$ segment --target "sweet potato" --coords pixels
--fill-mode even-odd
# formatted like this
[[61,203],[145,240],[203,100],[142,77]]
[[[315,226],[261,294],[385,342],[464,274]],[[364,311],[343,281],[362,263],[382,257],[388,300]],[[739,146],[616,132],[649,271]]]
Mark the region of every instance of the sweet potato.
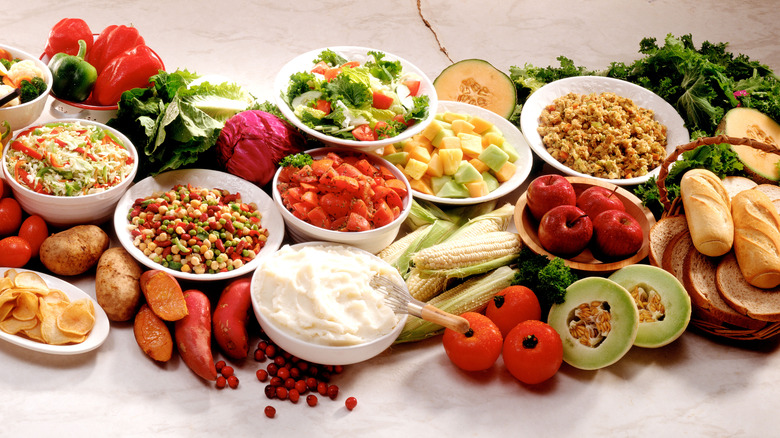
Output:
[[153,312],[162,319],[166,321],[175,321],[179,320],[187,315],[188,310],[181,287],[176,278],[166,272],[158,270],[150,270],[143,273],[140,278],[140,285],[144,296],[149,306]]
[[156,361],[162,362],[166,362],[172,358],[173,340],[169,329],[165,322],[161,319],[149,308],[147,304],[143,304],[137,313],[134,320],[133,331],[138,345],[147,355]]
[[104,251],[108,249],[110,240],[106,232],[96,225],[78,225],[47,237],[41,244],[39,251],[39,258],[43,265],[54,274],[66,276],[72,276],[82,274],[96,265]]
[[141,267],[123,247],[113,247],[105,251],[100,258],[97,265],[95,283],[96,300],[111,321],[128,321],[135,315],[141,302],[142,293],[140,287],[140,277],[142,273]]
[[250,278],[242,278],[229,283],[222,292],[213,315],[213,329],[215,340],[225,355],[233,359],[241,360],[247,357],[249,348],[248,343],[247,324],[251,302]]
[[190,289],[184,292],[188,314],[174,323],[174,336],[177,348],[182,359],[193,372],[204,379],[214,381],[217,377],[217,372],[211,348],[211,312],[209,298],[202,292],[194,289]]

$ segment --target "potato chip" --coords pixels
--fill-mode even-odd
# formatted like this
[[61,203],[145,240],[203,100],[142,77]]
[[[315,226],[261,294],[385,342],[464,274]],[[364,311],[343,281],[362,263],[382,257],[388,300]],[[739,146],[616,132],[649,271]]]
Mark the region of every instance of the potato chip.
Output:
[[49,291],[49,288],[45,281],[38,274],[28,271],[17,273],[13,279],[13,283],[16,288],[23,289],[34,289],[41,290],[47,292]]
[[41,297],[42,300],[49,302],[58,302],[62,301],[67,303],[70,302],[70,298],[63,292],[59,290],[51,289],[47,295]]
[[14,287],[14,284],[12,280],[6,277],[2,277],[4,278],[0,278],[0,292],[7,290],[5,289],[10,289]]
[[4,274],[4,278],[9,278],[12,282],[14,278],[17,273],[18,272],[14,269],[7,269]]
[[36,324],[36,326],[31,329],[23,330],[22,333],[31,339],[42,343],[46,343],[42,335],[41,328],[41,324]]
[[27,321],[36,318],[38,315],[38,307],[39,299],[37,295],[28,291],[22,291],[16,299],[16,305],[10,315],[15,319],[22,321]]
[[0,330],[10,334],[16,334],[24,330],[28,330],[33,328],[40,322],[36,319],[26,321],[22,321],[12,318],[8,318],[0,322]]
[[92,301],[88,299],[81,299],[71,303],[62,310],[57,320],[57,326],[61,331],[71,335],[83,336],[89,333],[95,323],[94,308]]

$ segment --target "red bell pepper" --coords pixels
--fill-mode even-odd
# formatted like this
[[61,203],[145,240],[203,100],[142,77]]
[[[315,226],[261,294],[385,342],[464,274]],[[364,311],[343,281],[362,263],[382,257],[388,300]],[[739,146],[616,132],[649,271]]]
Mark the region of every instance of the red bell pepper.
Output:
[[92,92],[92,100],[99,105],[109,106],[117,104],[123,92],[135,88],[147,88],[150,77],[159,73],[164,66],[159,56],[146,45],[138,45],[113,58],[99,75]]
[[70,55],[76,55],[79,51],[79,47],[78,40],[85,40],[88,52],[93,45],[94,39],[93,34],[88,25],[83,19],[77,18],[63,18],[53,26],[50,31],[44,53],[50,58],[59,53],[66,53]]
[[89,50],[85,59],[88,63],[92,64],[100,75],[112,60],[118,56],[137,46],[145,44],[145,41],[136,28],[131,26],[119,25],[110,25],[103,30],[95,40],[92,49]]

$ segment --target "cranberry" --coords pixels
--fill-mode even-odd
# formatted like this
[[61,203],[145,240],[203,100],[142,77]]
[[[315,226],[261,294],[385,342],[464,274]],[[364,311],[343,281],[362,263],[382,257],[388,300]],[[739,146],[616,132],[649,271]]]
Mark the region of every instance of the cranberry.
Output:
[[225,388],[226,384],[226,380],[225,377],[222,376],[218,376],[216,380],[216,388],[221,389]]
[[276,356],[277,352],[277,350],[275,346],[273,345],[268,345],[265,349],[265,355],[269,358],[273,358]]
[[266,356],[263,350],[259,349],[256,349],[254,353],[254,360],[258,362],[262,362],[266,360]]
[[327,388],[327,395],[330,399],[334,400],[336,399],[338,395],[339,389],[337,385],[329,385]]
[[306,379],[306,384],[309,390],[314,391],[317,389],[318,383],[316,379],[312,377],[310,377]]
[[297,389],[293,388],[288,391],[288,399],[293,403],[298,403],[300,395],[299,391]]
[[284,368],[280,368],[277,372],[276,376],[282,379],[283,380],[285,380],[290,377],[290,372],[288,369]]
[[256,373],[257,379],[262,382],[265,382],[268,378],[269,376],[267,371],[263,369],[258,369]]
[[327,396],[328,392],[328,385],[324,382],[319,382],[317,386],[317,391],[320,395],[325,396]]
[[308,390],[308,388],[304,380],[299,380],[295,382],[295,386],[294,388],[301,394],[305,394]]
[[276,395],[276,390],[274,386],[270,385],[266,385],[264,389],[265,396],[269,399],[273,399]]
[[264,411],[265,415],[269,418],[274,418],[275,416],[276,410],[274,407],[270,406],[266,406],[264,409]]
[[234,375],[234,368],[230,366],[223,366],[221,370],[222,375],[226,377],[230,377]]
[[283,382],[280,378],[275,376],[270,379],[270,385],[275,386],[273,387],[283,386]]
[[274,363],[279,367],[284,367],[287,362],[287,361],[283,356],[279,355],[274,358]]
[[348,397],[345,401],[345,405],[348,410],[352,411],[357,405],[357,401],[355,397]]
[[278,386],[280,387],[276,387],[276,397],[282,400],[286,399],[288,395],[288,389],[282,386]]
[[266,368],[268,372],[268,374],[272,376],[276,376],[279,368],[278,367],[275,363],[270,363]]
[[224,367],[226,366],[226,362],[223,360],[219,360],[221,361],[216,362],[215,366],[217,372],[221,372]]
[[306,401],[309,406],[313,407],[317,405],[318,401],[318,400],[317,396],[313,394],[309,394],[306,398]]
[[232,375],[227,378],[227,382],[230,388],[235,389],[238,387],[239,381],[237,377],[238,376]]

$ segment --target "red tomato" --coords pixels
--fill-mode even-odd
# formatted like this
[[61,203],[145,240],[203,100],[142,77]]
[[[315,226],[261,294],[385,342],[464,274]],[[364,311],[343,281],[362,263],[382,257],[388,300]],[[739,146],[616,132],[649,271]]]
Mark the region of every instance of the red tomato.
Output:
[[371,225],[366,218],[354,212],[350,213],[347,221],[346,228],[347,231],[366,231],[371,229]]
[[323,74],[326,80],[329,81],[333,79],[341,73],[342,69],[341,67],[337,67],[333,68],[330,68],[326,70]]
[[27,264],[31,257],[31,248],[29,243],[24,239],[18,236],[11,236],[0,240],[0,267],[20,268]]
[[524,286],[517,286],[506,287],[493,297],[493,299],[489,302],[484,314],[488,317],[498,326],[504,337],[518,324],[526,320],[541,320],[541,311],[540,304],[537,297],[531,290]]
[[384,201],[375,204],[376,210],[372,218],[373,223],[375,227],[381,227],[388,224],[392,222],[395,218],[394,214],[392,210]]
[[320,197],[320,204],[327,214],[334,217],[340,217],[348,215],[350,211],[350,202],[348,197],[344,196],[340,196],[332,192],[328,192]]
[[442,341],[447,356],[457,367],[467,371],[479,371],[488,369],[493,365],[501,353],[503,339],[501,333],[493,322],[482,314],[474,312],[467,312],[461,315],[470,322],[470,329],[464,334],[449,329],[445,329]]
[[314,67],[311,71],[313,73],[324,74],[326,70],[327,70],[331,67],[328,64],[323,61],[319,61]]
[[409,90],[411,95],[413,96],[417,96],[420,86],[420,81],[418,80],[405,80],[407,81],[402,81],[402,84],[406,86]]
[[562,363],[563,353],[562,341],[558,333],[549,325],[541,321],[533,320],[527,320],[514,327],[505,338],[502,351],[504,363],[509,372],[518,380],[527,384],[535,384],[543,382],[555,375]]
[[0,236],[5,236],[14,234],[18,231],[22,221],[22,211],[18,202],[13,198],[3,198],[0,202]]
[[377,140],[375,131],[367,124],[363,124],[355,128],[352,133],[355,138],[360,141],[373,141]]
[[392,105],[394,101],[393,97],[385,94],[379,91],[374,91],[373,94],[372,107],[383,110],[389,109]]
[[329,114],[332,110],[331,103],[326,100],[320,99],[316,101],[315,109],[322,111],[326,114]]
[[30,245],[32,257],[37,257],[39,253],[39,249],[44,239],[48,238],[48,227],[45,221],[39,215],[33,215],[29,217],[22,223],[18,233],[18,236],[26,240]]

